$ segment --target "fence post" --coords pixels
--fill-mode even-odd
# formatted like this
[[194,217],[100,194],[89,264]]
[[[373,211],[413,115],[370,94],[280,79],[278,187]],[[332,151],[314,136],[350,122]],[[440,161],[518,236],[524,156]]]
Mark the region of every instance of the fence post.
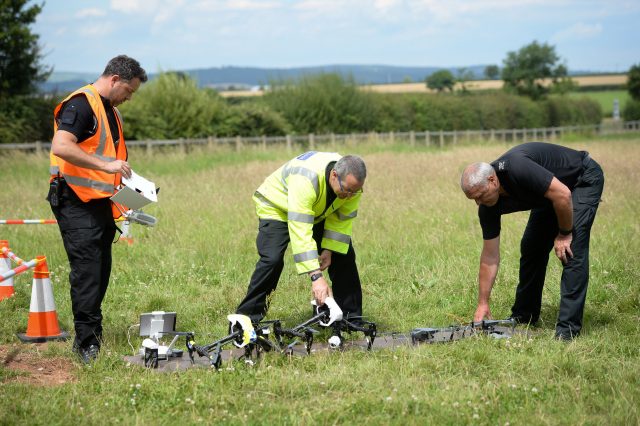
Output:
[[392,131],[390,132],[389,133],[389,142],[390,144],[394,144],[395,137],[394,136],[394,132]]
[[415,133],[412,129],[412,131],[410,131],[409,140],[410,138],[410,145],[411,147],[415,147]]
[[495,139],[495,129],[491,128],[493,129],[490,129],[490,140],[492,143]]
[[263,134],[262,137],[262,150],[265,151],[267,150],[267,139],[266,135]]
[[444,145],[444,134],[443,130],[440,130],[439,139],[439,145],[441,149]]
[[184,140],[183,138],[179,138],[178,143],[178,151],[182,154],[186,153],[185,152],[185,147]]
[[152,149],[153,146],[150,140],[147,140],[145,144],[146,148],[146,151],[147,155],[152,155]]
[[457,139],[458,137],[457,134],[458,134],[457,130],[453,130],[453,137],[452,144],[454,147],[457,143]]
[[236,151],[240,151],[242,148],[242,140],[241,136],[236,136],[235,145]]
[[315,148],[315,143],[314,134],[310,133],[308,136],[309,140],[309,150],[314,150]]
[[35,151],[37,155],[41,154],[43,150],[42,149],[42,142],[40,141],[36,141],[35,144]]
[[332,149],[335,150],[336,148],[336,140],[335,135],[336,134],[332,133],[330,135],[330,141]]
[[537,128],[534,128],[533,131],[533,139],[536,140],[537,140]]
[[292,150],[292,142],[291,135],[287,134],[286,137],[286,146],[287,152],[291,152]]
[[431,131],[427,130],[425,132],[425,143],[428,148],[430,145],[430,132]]

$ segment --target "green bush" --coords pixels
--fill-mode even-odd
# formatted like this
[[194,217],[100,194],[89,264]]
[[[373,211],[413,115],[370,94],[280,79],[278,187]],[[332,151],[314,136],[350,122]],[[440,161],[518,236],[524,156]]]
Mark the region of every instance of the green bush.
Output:
[[600,104],[592,99],[587,97],[573,98],[562,96],[548,98],[543,104],[547,110],[548,116],[548,121],[547,126],[553,127],[557,126],[574,125],[596,124],[601,121],[602,111]]
[[272,90],[266,95],[264,100],[268,106],[279,113],[291,124],[293,131],[302,134],[312,133],[319,134],[332,132],[336,133],[367,132],[375,127],[376,110],[371,94],[360,90],[353,79],[345,79],[336,74],[322,74],[304,77],[296,82],[272,82]]
[[132,100],[122,105],[121,109],[125,123],[124,128],[126,139],[166,139],[207,137],[214,134],[214,129],[226,118],[225,103],[213,90],[199,88],[194,80],[182,74],[174,73],[164,73],[149,82],[144,84],[134,96]]
[[277,112],[272,110],[267,105],[257,102],[255,103],[242,103],[229,107],[226,112],[224,121],[213,129],[215,134],[219,136],[260,136],[264,135],[268,136],[285,135],[291,132],[291,127],[283,117]]
[[4,97],[0,102],[0,143],[20,143],[36,141],[50,141],[53,134],[53,112],[58,101],[53,98],[46,98],[34,96],[14,96],[12,97]]
[[640,100],[634,100],[630,99],[626,104],[623,110],[622,114],[624,121],[633,121],[640,120]]
[[463,94],[379,94],[376,98],[378,123],[374,128],[378,131],[418,131],[494,129],[531,127],[544,127],[547,123],[547,114],[543,105],[524,97],[497,92],[488,94],[475,94],[471,93]]

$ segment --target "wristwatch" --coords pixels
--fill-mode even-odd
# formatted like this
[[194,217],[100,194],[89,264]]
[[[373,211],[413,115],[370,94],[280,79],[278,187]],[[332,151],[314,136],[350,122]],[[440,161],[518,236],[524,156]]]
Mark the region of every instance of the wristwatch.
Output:
[[323,276],[324,275],[320,272],[316,272],[318,273],[315,273],[310,276],[311,282],[314,282]]
[[574,228],[567,230],[560,228],[559,229],[559,234],[565,236],[572,234]]

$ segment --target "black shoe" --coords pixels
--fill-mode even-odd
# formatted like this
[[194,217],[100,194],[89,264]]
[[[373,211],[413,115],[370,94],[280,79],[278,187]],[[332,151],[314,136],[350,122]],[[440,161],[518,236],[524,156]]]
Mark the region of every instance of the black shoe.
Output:
[[74,348],[74,352],[78,355],[81,361],[85,364],[89,364],[97,358],[100,350],[100,347],[96,345],[91,345],[86,348],[79,347],[81,348]]
[[512,315],[506,319],[510,320],[514,320],[516,324],[525,324],[534,325],[537,321],[537,319],[534,320],[531,316]]
[[578,334],[567,332],[556,332],[555,337],[556,340],[566,342],[570,342],[578,336]]

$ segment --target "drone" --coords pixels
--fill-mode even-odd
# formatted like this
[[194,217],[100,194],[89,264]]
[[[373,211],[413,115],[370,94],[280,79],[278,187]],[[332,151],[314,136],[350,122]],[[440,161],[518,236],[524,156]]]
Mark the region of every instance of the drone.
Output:
[[194,333],[188,333],[186,337],[186,345],[192,365],[195,364],[194,353],[196,353],[201,357],[205,357],[209,359],[211,366],[218,370],[222,362],[222,350],[225,345],[232,342],[236,347],[241,348],[247,347],[250,344],[258,341],[258,335],[249,317],[238,314],[232,314],[227,316],[229,323],[229,334],[226,336],[207,345],[202,346],[195,343]]
[[481,334],[491,336],[495,338],[505,338],[509,337],[502,328],[509,327],[512,334],[515,331],[516,323],[515,319],[506,319],[504,320],[483,320],[477,322],[473,321],[466,325],[457,325],[440,328],[416,328],[411,331],[410,334],[412,344],[444,342],[459,340],[468,336]]
[[[337,349],[343,347],[344,340],[341,333],[346,332],[350,333],[355,332],[361,332],[365,334],[367,341],[367,349],[370,350],[377,334],[377,328],[375,323],[363,320],[361,316],[344,316],[342,311],[337,304],[334,299],[329,297],[325,300],[325,304],[321,306],[317,306],[314,300],[311,302],[315,307],[316,314],[311,318],[292,328],[283,328],[280,321],[275,321],[273,325],[273,333],[282,352],[288,355],[293,355],[293,350],[299,339],[303,339],[305,348],[307,354],[311,353],[314,338],[313,336],[319,332],[311,327],[317,324],[324,327],[332,327],[333,333],[328,342],[331,349]],[[291,338],[295,340],[285,346],[283,337]]]
[[[254,365],[253,353],[258,360],[263,352],[276,351],[290,356],[294,353],[294,348],[302,339],[307,354],[311,353],[314,340],[314,335],[318,333],[312,326],[332,327],[333,334],[329,340],[329,347],[333,349],[342,347],[343,341],[342,332],[363,332],[367,339],[367,350],[371,349],[377,333],[376,323],[365,321],[360,317],[343,317],[343,313],[333,298],[327,298],[324,305],[318,307],[315,301],[310,302],[315,306],[315,315],[309,319],[291,328],[285,328],[280,320],[273,320],[258,322],[252,322],[248,316],[237,314],[228,315],[229,327],[229,334],[207,345],[196,345],[194,333],[186,333],[186,345],[191,362],[195,365],[195,354],[208,359],[212,367],[218,370],[222,363],[222,352],[225,346],[232,343],[235,347],[244,349],[243,357],[246,364]],[[285,339],[294,339],[286,344]],[[275,340],[269,339],[272,334]]]

